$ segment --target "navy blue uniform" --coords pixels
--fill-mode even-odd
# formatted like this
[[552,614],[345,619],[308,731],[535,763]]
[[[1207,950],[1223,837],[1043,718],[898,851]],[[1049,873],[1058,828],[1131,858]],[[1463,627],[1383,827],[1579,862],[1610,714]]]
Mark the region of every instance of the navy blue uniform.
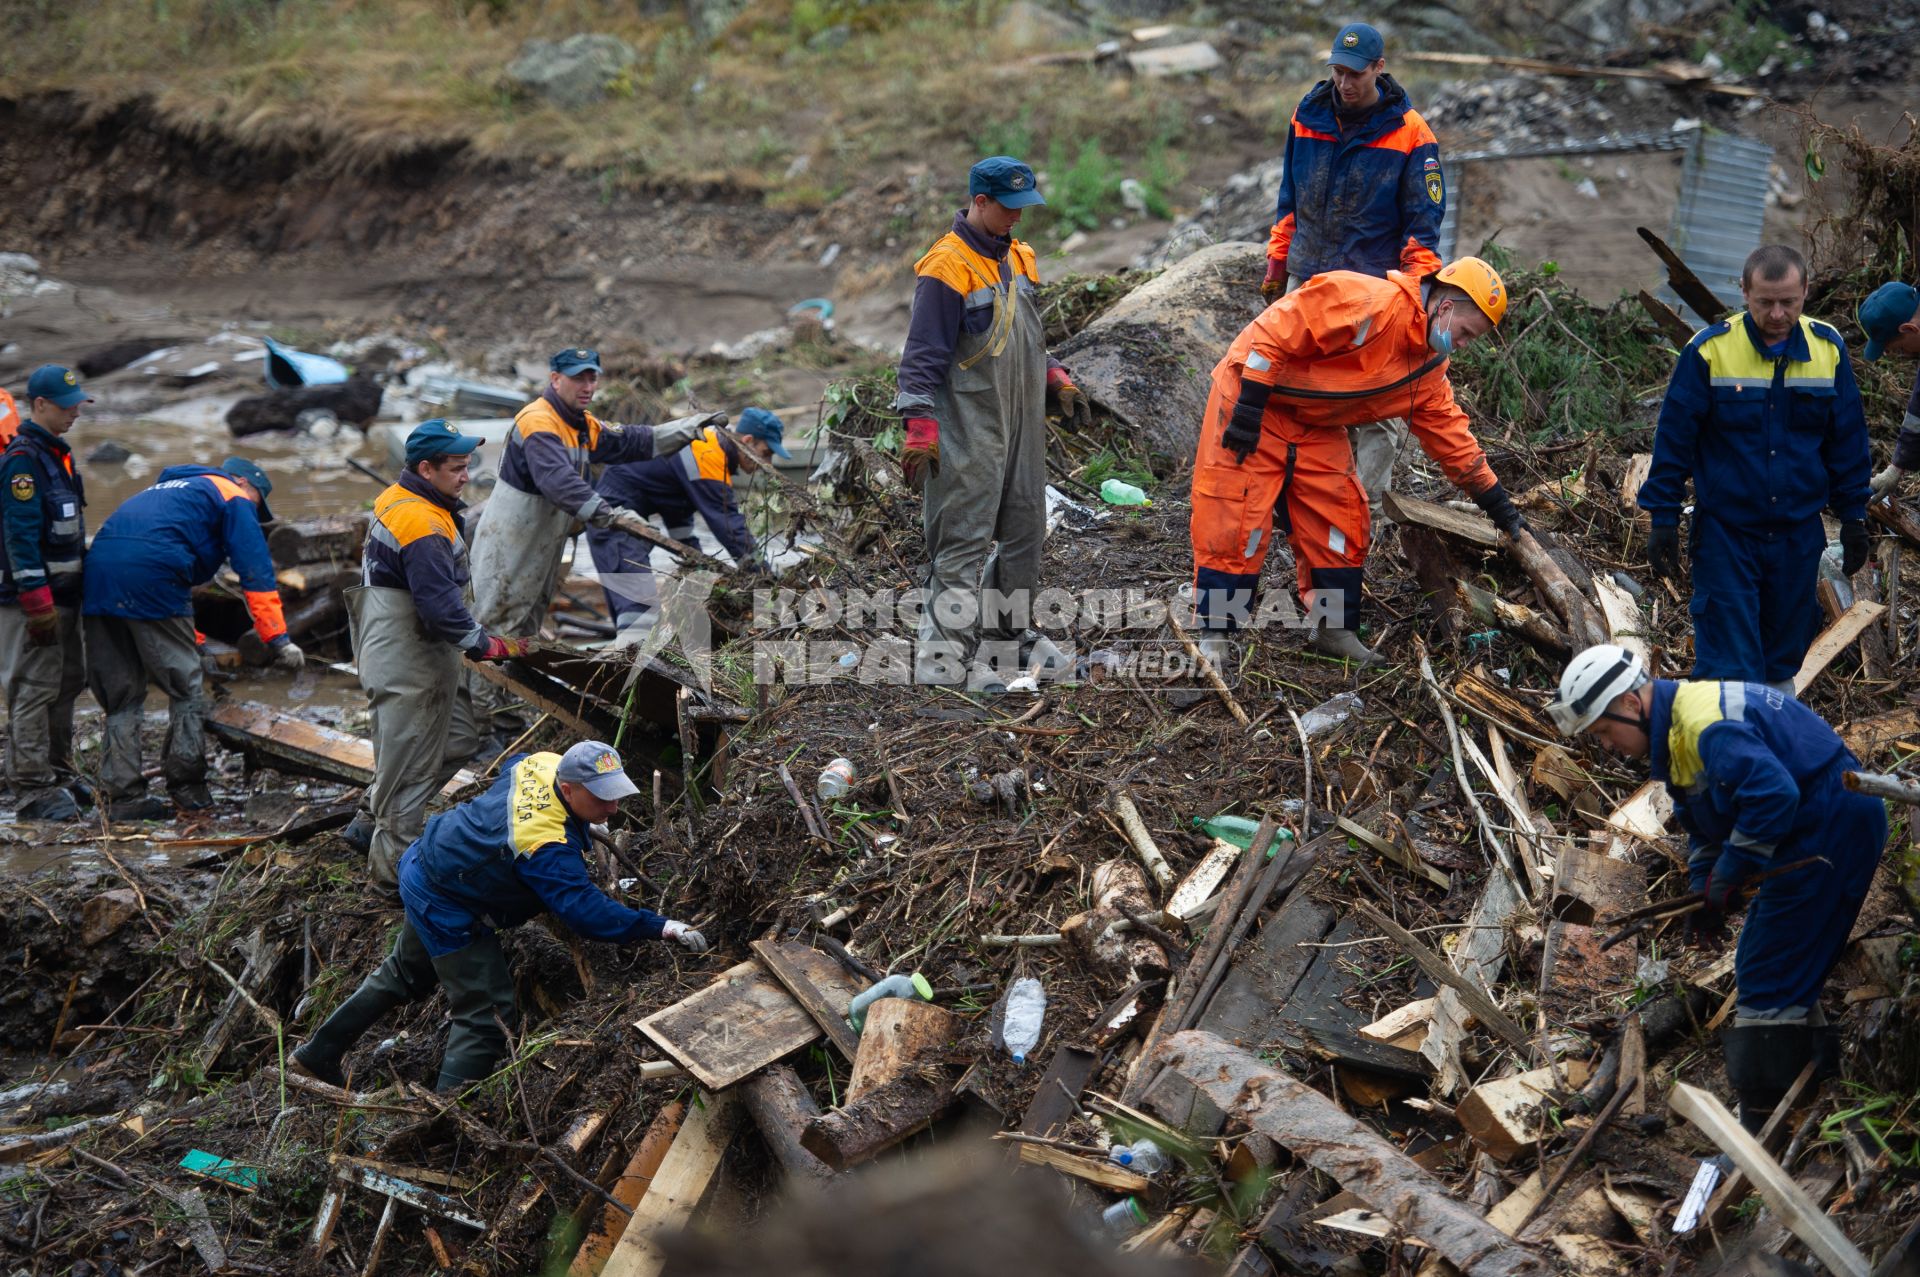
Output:
[[4,558],[0,560],[0,605],[17,605],[19,593],[49,586],[56,606],[78,607],[81,601],[83,560],[85,555],[84,484],[74,464],[69,444],[29,419],[6,449],[0,464],[0,525],[4,531]]

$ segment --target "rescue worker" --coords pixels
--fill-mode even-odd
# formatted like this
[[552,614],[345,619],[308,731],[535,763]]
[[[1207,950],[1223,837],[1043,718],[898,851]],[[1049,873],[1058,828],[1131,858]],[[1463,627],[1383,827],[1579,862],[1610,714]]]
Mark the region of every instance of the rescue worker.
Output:
[[1465,257],[1423,280],[1395,270],[1380,278],[1344,271],[1319,274],[1274,303],[1240,333],[1216,367],[1193,470],[1191,532],[1195,561],[1194,597],[1199,621],[1217,642],[1244,623],[1256,597],[1277,517],[1292,549],[1315,649],[1367,665],[1381,659],[1357,635],[1371,525],[1368,501],[1356,477],[1346,426],[1404,414],[1424,451],[1510,536],[1525,528],[1520,514],[1489,466],[1450,387],[1447,356],[1494,328],[1505,314],[1508,298],[1499,274],[1479,258]]
[[960,684],[986,694],[1004,690],[1008,668],[1039,664],[1049,671],[1070,663],[1051,642],[1026,626],[1038,582],[1045,531],[1045,417],[1050,405],[1070,430],[1091,424],[1091,407],[1062,365],[1048,354],[1036,294],[1038,278],[1034,250],[1011,235],[1027,207],[1045,206],[1031,169],[1015,158],[994,155],[969,170],[969,204],[915,266],[917,280],[894,406],[906,421],[902,462],[910,486],[924,491],[924,525],[928,565],[915,659],[916,683]]
[[[280,669],[303,669],[305,655],[287,634],[274,568],[261,524],[273,518],[266,501],[273,484],[258,464],[244,458],[229,457],[217,468],[184,464],[163,469],[156,484],[129,499],[104,522],[90,548],[83,600],[89,686],[105,714],[103,779],[113,820],[160,819],[210,807],[204,725],[207,704],[193,615],[192,589],[211,580],[223,560],[232,562],[256,631]],[[139,731],[149,682],[159,686],[169,699],[169,722],[161,771],[171,805],[147,796]]]
[[[1920,359],[1920,291],[1905,282],[1893,281],[1880,286],[1858,307],[1857,318],[1867,338],[1862,357],[1869,362],[1876,361],[1888,352]],[[1891,463],[1872,477],[1870,485],[1874,499],[1892,496],[1906,473],[1920,467],[1920,372],[1917,372]]]
[[1638,505],[1652,516],[1647,558],[1654,573],[1677,581],[1682,573],[1678,520],[1692,479],[1694,508],[1690,534],[1695,679],[1748,679],[1788,692],[1822,619],[1816,599],[1817,563],[1828,542],[1820,512],[1829,506],[1839,518],[1844,572],[1850,576],[1864,565],[1869,548],[1864,518],[1871,470],[1863,408],[1843,340],[1835,328],[1802,315],[1809,284],[1804,258],[1792,248],[1768,244],[1747,257],[1742,274],[1743,315],[1702,328],[1680,354],[1657,423],[1651,471],[1638,493]]
[[[1404,89],[1386,71],[1384,40],[1374,26],[1352,22],[1337,32],[1328,58],[1329,78],[1316,84],[1300,102],[1291,118],[1262,294],[1270,302],[1316,274],[1343,269],[1383,278],[1394,269],[1416,278],[1431,275],[1443,266],[1437,252],[1446,196],[1436,135],[1412,106]],[[1348,426],[1356,473],[1378,523],[1382,516],[1380,503],[1409,430],[1405,419],[1397,418]]]
[[428,802],[479,749],[480,742],[461,663],[462,652],[477,661],[512,659],[525,653],[524,641],[490,636],[472,617],[462,596],[469,583],[468,552],[460,495],[468,483],[470,458],[483,441],[460,433],[442,418],[417,425],[406,441],[406,472],[376,498],[363,557],[362,584],[346,592],[359,677],[371,703],[375,777],[368,792],[369,876],[377,891],[397,896],[400,857],[423,829]]
[[[559,583],[562,555],[578,520],[598,529],[643,519],[596,492],[589,478],[591,465],[644,460],[673,454],[709,425],[726,423],[724,414],[701,413],[654,426],[605,424],[588,411],[603,372],[597,351],[573,346],[551,356],[547,391],[517,413],[500,462],[499,478],[480,515],[472,546],[474,618],[489,634],[537,636]],[[469,683],[484,735],[495,715],[511,719],[504,689],[480,679]]]
[[[733,486],[733,476],[743,463],[738,446],[710,426],[674,456],[608,466],[594,486],[605,499],[644,518],[660,516],[669,537],[700,549],[694,515],[700,515],[743,571],[765,571],[766,563],[742,513]],[[651,544],[617,527],[590,528],[586,539],[608,601],[609,612],[617,628],[651,628],[659,600],[650,565]],[[743,411],[734,430],[759,462],[792,455],[783,445],[784,426],[777,415],[756,407]]]
[[436,983],[445,989],[452,1023],[436,1089],[450,1092],[489,1076],[506,1053],[507,1041],[496,1019],[512,1026],[517,1019],[512,978],[497,933],[548,911],[584,939],[618,943],[665,938],[698,953],[707,949],[705,937],[687,924],[615,902],[590,881],[583,855],[590,847],[590,826],[610,819],[623,799],[638,792],[611,746],[587,740],[560,754],[544,752],[514,756],[486,793],[432,818],[401,860],[400,880],[405,919],[391,954],[291,1057],[294,1063],[322,1081],[344,1086],[341,1058],[366,1031],[392,1009],[431,996]]
[[86,679],[80,616],[83,559],[85,554],[84,486],[65,437],[91,399],[66,367],[45,365],[31,373],[26,390],[29,415],[0,456],[0,530],[4,535],[4,556],[0,556],[0,674],[7,702],[8,772],[18,803],[16,819],[54,821],[74,820],[88,792],[71,774],[73,708]]
[[[1810,1059],[1818,1062],[1817,1080],[1837,1072],[1838,1036],[1821,1009],[1821,992],[1849,937],[1883,851],[1889,826],[1883,801],[1846,790],[1842,774],[1860,764],[1829,725],[1787,693],[1753,682],[1651,680],[1642,658],[1617,645],[1599,645],[1578,654],[1567,666],[1548,714],[1566,735],[1586,733],[1622,758],[1647,759],[1652,778],[1666,784],[1689,842],[1688,872],[1692,890],[1705,893],[1706,907],[1686,917],[1689,938],[1700,943],[1725,937],[1726,919],[1756,885],[1734,958],[1737,995],[1733,1023],[1721,1036],[1728,1078],[1738,1097],[1743,1125],[1758,1130]],[[1811,857],[1822,858],[1810,866],[1754,883],[1755,875]]]

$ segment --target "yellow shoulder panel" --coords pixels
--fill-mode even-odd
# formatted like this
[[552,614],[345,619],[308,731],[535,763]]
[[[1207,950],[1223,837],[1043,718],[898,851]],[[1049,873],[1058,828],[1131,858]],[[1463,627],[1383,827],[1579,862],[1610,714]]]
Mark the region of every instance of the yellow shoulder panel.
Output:
[[1707,728],[1728,718],[1722,704],[1722,690],[1729,685],[1717,681],[1681,682],[1674,696],[1669,727],[1670,775],[1673,782],[1684,788],[1691,787],[1703,769],[1700,751],[1700,739]]
[[542,752],[530,755],[515,765],[509,799],[509,846],[513,855],[526,858],[543,847],[565,841],[566,810],[553,780],[562,756],[556,753]]

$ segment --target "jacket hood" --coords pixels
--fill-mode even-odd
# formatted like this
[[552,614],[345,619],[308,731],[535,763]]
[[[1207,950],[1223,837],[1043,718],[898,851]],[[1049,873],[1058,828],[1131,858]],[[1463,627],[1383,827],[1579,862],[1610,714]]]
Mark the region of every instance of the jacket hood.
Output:
[[[1362,134],[1370,135],[1397,127],[1412,108],[1408,95],[1390,73],[1382,73],[1377,81],[1380,98],[1374,112],[1368,116]],[[1297,113],[1302,121],[1323,131],[1337,131],[1332,79],[1317,82],[1303,99]]]

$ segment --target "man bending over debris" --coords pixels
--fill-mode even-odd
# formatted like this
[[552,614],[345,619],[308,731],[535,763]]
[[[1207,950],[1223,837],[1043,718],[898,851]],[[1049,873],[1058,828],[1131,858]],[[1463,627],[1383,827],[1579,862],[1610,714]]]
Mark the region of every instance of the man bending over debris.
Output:
[[617,903],[590,881],[583,856],[590,846],[591,826],[611,818],[623,799],[638,792],[609,745],[586,740],[559,754],[544,752],[515,756],[485,794],[434,817],[402,857],[399,878],[405,919],[391,954],[291,1057],[294,1063],[322,1081],[345,1086],[341,1057],[388,1011],[431,996],[436,982],[446,991],[452,1023],[436,1089],[447,1093],[489,1076],[506,1053],[507,1041],[499,1023],[517,1023],[513,980],[495,929],[518,926],[548,911],[584,939],[622,943],[665,937],[697,953],[708,948],[704,936],[686,924]]
[[[645,520],[596,492],[589,478],[591,465],[643,460],[674,453],[709,425],[725,424],[724,413],[700,413],[655,426],[605,424],[587,410],[598,388],[602,368],[596,351],[576,346],[551,356],[549,385],[542,397],[521,408],[507,437],[497,484],[482,510],[472,546],[474,619],[490,633],[530,637],[538,635],[559,582],[562,554],[579,520],[592,527],[645,526]],[[471,682],[474,707],[486,717],[508,714],[505,690],[483,680]]]
[[[266,501],[273,485],[263,470],[251,460],[231,456],[217,469],[196,465],[168,466],[154,486],[128,500],[105,521],[90,547],[82,595],[90,688],[106,715],[103,773],[111,820],[157,819],[210,807],[204,727],[207,705],[193,616],[192,589],[211,580],[222,561],[232,561],[257,633],[281,668],[298,671],[305,655],[287,634],[274,566],[261,525],[273,518]],[[146,796],[139,732],[149,682],[157,684],[169,699],[169,722],[161,769],[172,806]]]
[[[377,497],[364,550],[362,584],[347,592],[359,678],[371,701],[375,778],[367,796],[370,808],[366,844],[371,882],[381,893],[397,897],[399,858],[423,828],[427,805],[459,768],[479,751],[479,739],[460,661],[462,651],[475,660],[505,660],[525,653],[525,641],[491,636],[472,618],[462,597],[469,580],[467,544],[459,495],[468,482],[469,459],[483,441],[461,434],[442,418],[416,426],[406,441],[406,473]],[[356,834],[342,831],[348,843],[360,846]]]
[[1788,692],[1822,619],[1816,595],[1817,563],[1827,544],[1821,511],[1830,506],[1841,521],[1843,569],[1849,577],[1864,565],[1869,551],[1865,520],[1871,470],[1863,408],[1843,340],[1834,327],[1802,316],[1809,284],[1805,260],[1792,248],[1768,244],[1750,254],[1741,273],[1746,313],[1700,330],[1679,357],[1658,419],[1651,470],[1637,501],[1652,516],[1647,555],[1654,573],[1677,580],[1682,572],[1678,521],[1691,477],[1695,497],[1690,539],[1695,679],[1749,679]]
[[969,172],[969,206],[956,214],[951,228],[915,265],[917,281],[894,407],[906,420],[902,461],[910,486],[924,490],[924,525],[928,566],[915,662],[915,681],[924,684],[966,683],[970,690],[992,694],[1005,690],[1004,671],[1039,661],[1049,671],[1071,662],[1036,630],[1012,628],[1037,593],[1045,529],[1046,448],[1045,417],[1049,400],[1071,430],[1091,424],[1091,407],[1062,365],[1048,355],[1036,295],[1038,280],[1034,251],[1011,234],[1027,207],[1045,204],[1030,168],[1013,157],[998,156],[981,160]]
[[[1862,358],[1872,363],[1888,351],[1920,359],[1920,290],[1898,280],[1880,286],[1859,306],[1857,318],[1867,338]],[[1891,463],[1871,479],[1873,498],[1891,497],[1905,474],[1920,467],[1920,374],[1917,373]]]
[[1369,665],[1382,659],[1356,635],[1371,525],[1367,496],[1357,478],[1346,426],[1405,415],[1424,451],[1511,537],[1526,525],[1489,465],[1450,389],[1446,366],[1449,354],[1493,329],[1505,314],[1508,297],[1499,274],[1479,258],[1464,257],[1424,279],[1393,270],[1382,279],[1343,270],[1321,274],[1277,301],[1244,329],[1215,368],[1193,472],[1191,530],[1198,618],[1217,641],[1244,621],[1253,604],[1277,516],[1291,546],[1316,650]]
[[[1837,1074],[1838,1030],[1827,1023],[1819,998],[1867,895],[1889,829],[1883,800],[1847,791],[1841,775],[1859,764],[1830,726],[1788,694],[1754,682],[1653,680],[1639,656],[1615,645],[1599,645],[1580,653],[1566,668],[1548,714],[1568,736],[1587,732],[1618,756],[1647,759],[1652,778],[1666,784],[1688,841],[1691,889],[1704,893],[1704,905],[1686,918],[1689,940],[1723,939],[1727,918],[1754,889],[1736,954],[1737,998],[1734,1021],[1721,1035],[1727,1075],[1738,1097],[1742,1124],[1757,1131],[1810,1060],[1816,1061],[1815,1081]],[[1810,857],[1821,858],[1807,867],[1753,883],[1756,874]]]
[[[699,549],[694,516],[701,515],[743,571],[763,571],[766,566],[739,506],[732,479],[742,462],[737,445],[710,426],[674,456],[608,466],[595,486],[602,496],[644,518],[660,515],[669,537]],[[616,526],[590,528],[586,537],[616,627],[645,630],[655,623],[658,599],[650,564],[651,544]],[[774,413],[751,407],[741,414],[735,432],[747,440],[745,446],[762,462],[791,455],[783,446],[784,425]],[[623,577],[627,580],[609,584],[609,577]]]

